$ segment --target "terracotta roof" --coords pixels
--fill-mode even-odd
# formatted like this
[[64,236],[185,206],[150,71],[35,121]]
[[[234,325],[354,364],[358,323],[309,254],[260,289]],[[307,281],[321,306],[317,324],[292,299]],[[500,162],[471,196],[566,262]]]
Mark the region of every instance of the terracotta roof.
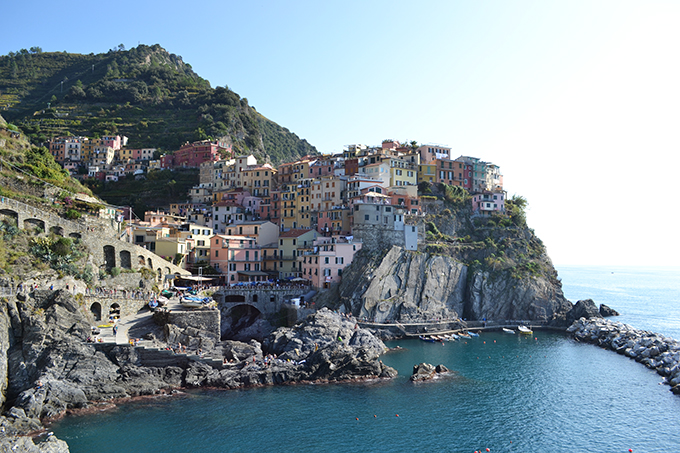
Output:
[[315,231],[316,230],[308,229],[291,229],[291,230],[280,232],[279,235],[280,238],[295,238],[300,236],[311,231]]

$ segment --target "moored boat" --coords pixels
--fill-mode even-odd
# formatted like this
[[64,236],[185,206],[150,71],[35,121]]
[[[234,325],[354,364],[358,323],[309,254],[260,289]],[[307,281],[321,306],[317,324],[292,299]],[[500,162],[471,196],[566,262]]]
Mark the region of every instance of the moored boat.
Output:
[[511,334],[515,334],[515,331],[511,329],[506,328],[502,328],[502,331],[505,333]]
[[432,337],[428,337],[421,335],[419,337],[420,340],[428,342],[435,342],[435,341]]
[[525,326],[518,326],[518,330],[520,334],[530,335],[533,334],[533,331],[527,327]]
[[468,332],[467,332],[470,336],[475,337],[479,337],[479,334],[475,332],[470,331]]

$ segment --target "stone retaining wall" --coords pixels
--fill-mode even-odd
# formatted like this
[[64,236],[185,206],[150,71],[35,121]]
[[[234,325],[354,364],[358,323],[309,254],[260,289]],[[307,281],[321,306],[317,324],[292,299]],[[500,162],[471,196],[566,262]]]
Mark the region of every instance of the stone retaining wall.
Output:
[[567,330],[576,340],[595,344],[601,347],[612,350],[635,360],[654,370],[663,377],[665,382],[670,385],[674,394],[680,395],[680,344],[677,340],[652,332],[635,329],[628,325],[599,318],[580,318],[571,325]]

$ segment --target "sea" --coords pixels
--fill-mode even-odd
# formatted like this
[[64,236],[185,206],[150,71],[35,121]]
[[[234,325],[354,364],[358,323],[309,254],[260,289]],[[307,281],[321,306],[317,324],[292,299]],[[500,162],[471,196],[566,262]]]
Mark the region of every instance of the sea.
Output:
[[[342,384],[298,385],[240,390],[195,390],[179,396],[160,397],[127,403],[101,413],[66,417],[48,428],[69,444],[72,453],[145,452],[411,452],[604,452],[680,452],[680,397],[672,394],[659,375],[630,359],[592,345],[577,343],[561,333],[537,331],[531,337],[488,332],[469,340],[439,344],[413,340],[391,341],[386,345],[405,349],[384,354],[383,362],[399,370],[397,379]],[[618,321],[680,339],[680,268],[557,266],[565,295],[571,302],[589,298],[621,312]],[[415,384],[408,380],[414,365],[423,362],[446,365],[453,372],[432,381]]]

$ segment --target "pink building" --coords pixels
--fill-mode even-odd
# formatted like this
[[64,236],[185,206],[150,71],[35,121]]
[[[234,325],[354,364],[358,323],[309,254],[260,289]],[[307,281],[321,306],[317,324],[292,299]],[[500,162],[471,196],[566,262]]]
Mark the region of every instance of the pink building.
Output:
[[363,243],[353,241],[351,237],[333,236],[335,237],[320,237],[315,240],[312,247],[304,249],[298,259],[299,266],[302,270],[302,278],[310,281],[315,288],[329,288],[334,283],[340,283],[342,274],[345,267],[351,263],[356,252],[361,249]]
[[216,235],[210,238],[210,265],[224,275],[224,283],[231,284],[239,282],[243,282],[266,281],[268,274],[262,271],[262,252],[260,246],[257,245],[256,238],[240,236]]
[[334,175],[334,167],[335,163],[330,159],[319,159],[310,164],[309,173],[309,177],[314,178],[323,176]]
[[318,232],[326,236],[335,235],[351,235],[350,208],[346,206],[336,206],[328,210],[323,210],[318,212],[317,229]]
[[187,143],[173,154],[173,163],[174,167],[200,168],[201,163],[220,160],[220,151],[225,150],[231,153],[231,147],[225,148],[219,143],[206,140],[201,142]]
[[506,196],[505,192],[490,192],[486,191],[472,196],[472,206],[473,212],[485,215],[491,214],[493,212],[498,212],[505,213],[505,200]]
[[128,138],[124,136],[115,135],[117,136],[106,136],[101,138],[101,145],[110,147],[114,150],[120,150],[122,147],[127,145]]
[[137,161],[141,161],[152,160],[154,153],[157,150],[154,148],[145,148],[143,149],[135,149],[131,150],[132,152],[132,159]]

